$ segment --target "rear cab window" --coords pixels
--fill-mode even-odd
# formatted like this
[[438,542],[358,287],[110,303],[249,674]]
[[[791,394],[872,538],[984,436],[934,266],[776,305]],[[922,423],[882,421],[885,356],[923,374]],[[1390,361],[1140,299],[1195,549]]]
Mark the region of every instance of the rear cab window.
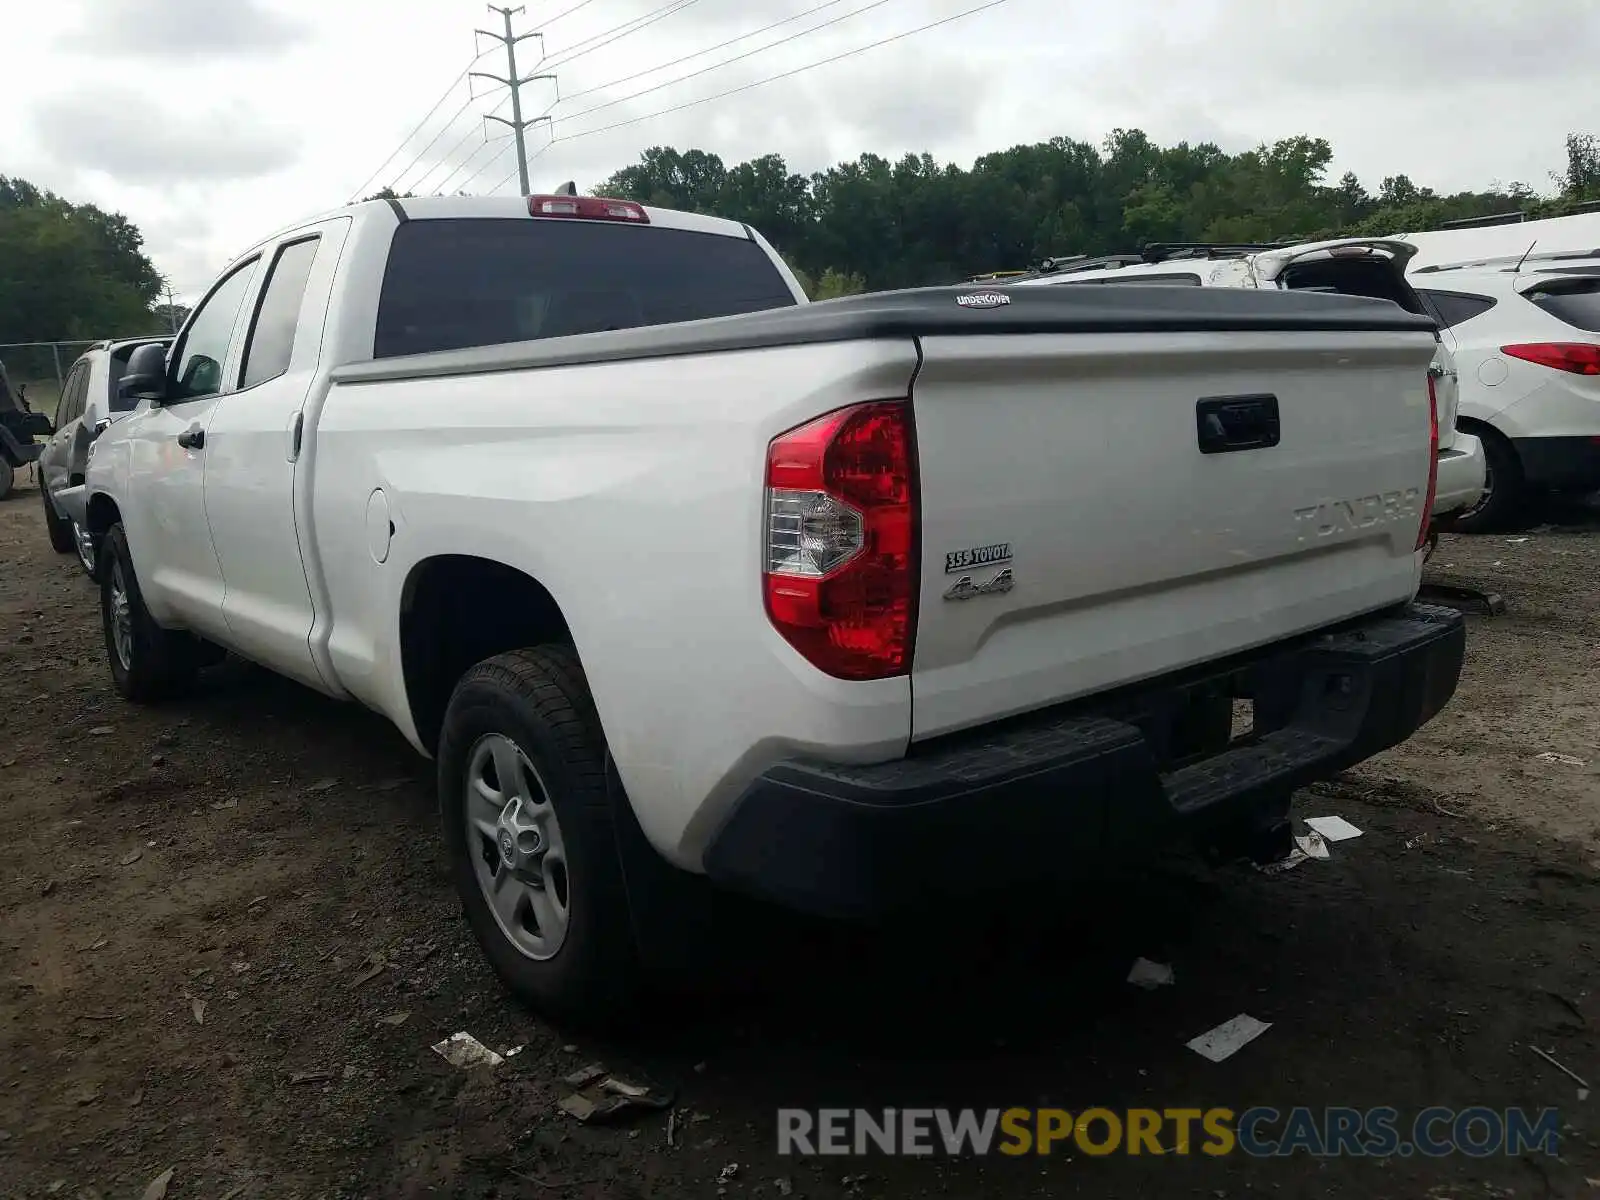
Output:
[[1600,333],[1600,276],[1587,278],[1541,282],[1536,290],[1525,292],[1525,298],[1552,316],[1573,328],[1589,333]]
[[1476,317],[1493,308],[1497,302],[1493,297],[1470,293],[1442,291],[1434,289],[1425,289],[1418,291],[1427,308],[1443,328],[1450,329]]
[[500,218],[411,219],[395,229],[379,300],[373,348],[374,359],[742,314],[797,304],[784,279],[760,245],[747,238],[651,226],[633,226],[594,221]]

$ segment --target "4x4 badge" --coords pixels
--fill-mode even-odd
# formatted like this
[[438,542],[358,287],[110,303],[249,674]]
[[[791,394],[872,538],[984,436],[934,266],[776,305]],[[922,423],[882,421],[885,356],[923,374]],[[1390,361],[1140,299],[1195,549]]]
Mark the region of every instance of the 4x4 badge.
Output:
[[985,583],[975,585],[970,575],[964,575],[943,593],[943,599],[947,601],[970,599],[986,595],[1005,593],[1013,590],[1014,582],[1012,570],[1007,568]]

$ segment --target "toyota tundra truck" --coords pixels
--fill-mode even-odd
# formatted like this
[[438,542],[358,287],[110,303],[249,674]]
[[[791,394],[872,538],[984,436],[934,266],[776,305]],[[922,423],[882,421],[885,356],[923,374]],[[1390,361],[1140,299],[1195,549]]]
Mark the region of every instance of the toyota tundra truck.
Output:
[[559,1019],[619,1011],[649,978],[653,935],[678,899],[728,888],[829,917],[864,918],[1055,878],[1168,837],[1282,853],[1292,790],[1400,742],[1439,711],[1455,689],[1465,641],[1459,615],[1415,604],[1436,474],[1435,324],[1381,300],[1222,288],[926,288],[809,303],[778,253],[745,224],[595,196],[373,200],[294,227],[254,245],[213,283],[170,348],[139,348],[119,385],[137,407],[93,442],[81,501],[98,563],[105,645],[116,690],[135,703],[173,697],[225,651],[385,715],[436,768],[442,830],[467,920],[494,970],[515,993]]

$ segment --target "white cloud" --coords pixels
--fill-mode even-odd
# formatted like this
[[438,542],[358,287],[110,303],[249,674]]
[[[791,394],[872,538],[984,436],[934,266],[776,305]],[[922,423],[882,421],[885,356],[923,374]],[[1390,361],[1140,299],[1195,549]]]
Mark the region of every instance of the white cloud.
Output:
[[[1396,172],[1445,191],[1522,178],[1540,188],[1563,163],[1563,136],[1600,108],[1600,83],[1582,50],[1600,43],[1600,5],[1584,0],[1506,6],[1502,0],[1344,0],[1343,4],[1245,0],[1117,0],[1010,0],[990,11],[741,93],[682,108],[972,7],[981,0],[844,0],[704,56],[697,52],[815,8],[821,0],[696,0],[629,34],[620,23],[661,9],[664,0],[606,0],[546,24],[544,45],[559,80],[524,89],[529,117],[550,108],[558,123],[529,131],[533,186],[593,185],[652,145],[705,148],[731,163],[775,150],[801,173],[871,150],[891,158],[912,150],[966,165],[986,151],[1062,136],[1098,143],[1112,127],[1143,128],[1158,142],[1212,140],[1232,150],[1303,132],[1330,139],[1336,175],[1352,169],[1372,188]],[[474,54],[473,29],[499,26],[476,0],[62,0],[7,8],[7,96],[0,118],[6,172],[124,213],[143,228],[156,263],[185,291],[196,291],[235,253],[270,230],[388,183],[402,190],[509,190],[516,185],[510,142],[485,143],[484,112],[509,113],[501,92],[473,99],[461,80],[413,138],[409,133]],[[519,69],[535,72],[538,42],[522,42]],[[769,48],[691,79],[681,77],[761,46]],[[476,68],[504,75],[504,55],[494,50]],[[858,13],[814,34],[794,36],[842,13]],[[575,115],[614,98],[623,102],[588,116]]]
[[68,170],[102,173],[122,183],[147,186],[189,186],[252,179],[291,166],[296,152],[294,139],[285,131],[267,124],[241,101],[230,98],[207,113],[164,105],[126,84],[90,84],[34,103],[32,113],[38,139],[57,163]]
[[258,0],[103,0],[89,8],[82,25],[59,43],[61,49],[71,51],[82,47],[101,55],[147,60],[200,60],[275,53],[308,37],[312,29],[308,23],[288,17]]

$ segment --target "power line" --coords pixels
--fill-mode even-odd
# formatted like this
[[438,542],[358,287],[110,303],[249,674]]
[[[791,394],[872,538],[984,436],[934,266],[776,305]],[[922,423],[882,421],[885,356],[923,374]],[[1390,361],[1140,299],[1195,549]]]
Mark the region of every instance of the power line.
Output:
[[624,97],[594,105],[582,111],[559,118],[559,124],[619,105],[692,79],[804,37],[884,5],[891,0],[872,0],[862,7],[829,19],[814,26],[678,77],[648,87]]
[[551,144],[579,139],[611,131],[695,107],[738,94],[827,65],[953,22],[1003,4],[1007,0],[987,0],[987,2],[958,13],[823,59],[710,96],[680,104],[648,114],[570,135],[554,135]]
[[405,174],[426,156],[429,152],[450,130],[455,121],[473,104],[477,97],[470,94],[466,101],[453,113],[444,126],[425,147],[393,176],[388,186],[390,190],[399,191],[398,185]]
[[[493,194],[511,180],[514,173],[509,173],[488,189],[484,194]],[[530,163],[535,161],[549,150],[554,144],[555,138],[534,152],[529,158]]]
[[[476,133],[482,134],[483,141],[473,149],[444,176],[434,189],[435,194],[440,194],[452,179],[478,156],[484,148],[493,143],[485,131],[475,128],[470,130],[440,157],[440,162],[431,167],[417,182],[416,190],[423,190],[429,175],[450,160],[451,156]],[[509,96],[498,103],[489,115],[497,112],[506,102]]]
[[[466,189],[467,184],[469,184],[491,168],[499,159],[504,152],[503,150],[497,154],[492,155],[482,165],[465,179],[462,179],[461,184],[462,189]],[[490,195],[507,185],[518,172],[520,166],[513,168],[498,182],[482,195]],[[534,162],[555,144],[555,138],[551,138],[545,144],[528,156],[528,162]],[[549,120],[550,109],[554,109],[555,103],[538,116],[543,120]],[[530,194],[530,189],[523,183],[522,195],[526,195]]]
[[670,16],[675,15],[694,4],[699,0],[672,0],[667,4],[574,44],[582,49],[570,48],[548,64],[552,68],[583,57]]
[[352,201],[359,198],[401,151],[410,140],[417,135],[448,98],[459,84],[468,77],[472,67],[483,56],[480,54],[473,57],[459,75],[455,77],[413,130],[404,137],[366,181],[351,193]]
[[571,7],[544,20],[541,24],[546,27],[551,24],[567,16],[580,10],[589,4],[594,2],[594,0],[579,0],[579,2]]
[[[480,125],[473,125],[455,143],[440,154],[438,160],[423,173],[415,182],[413,190],[423,190],[429,176],[452,159],[456,152],[476,134],[480,134],[484,140],[475,148],[445,177],[446,182],[467,162],[471,161],[488,141],[487,135]],[[490,113],[497,113],[506,101],[507,97],[498,103]]]
[[496,192],[503,186],[511,180],[515,172],[513,171],[505,176],[488,190],[485,194],[492,194]]
[[[699,0],[672,0],[667,4],[575,43],[576,49],[570,49],[548,64],[553,67],[576,59],[600,49],[690,6]],[[469,65],[418,125],[355,195],[359,196],[397,155],[407,142],[417,134],[442,104],[458,82],[474,73]],[[412,170],[445,135],[443,130],[420,153],[412,157],[395,175],[390,185],[391,190],[400,190],[399,185],[405,174]],[[440,161],[427,169],[417,182],[421,184],[439,166],[448,161],[472,136],[474,129],[463,135],[440,156]],[[468,163],[478,154],[480,150],[474,150],[463,162],[447,174],[436,190],[440,190]],[[577,11],[593,0],[582,0],[577,4],[544,21],[545,25]],[[513,126],[518,119],[515,114],[510,122],[496,116],[505,104],[509,96],[502,100],[486,115],[486,119],[496,119]],[[446,122],[446,131],[477,97],[472,96]],[[517,40],[541,35],[532,33],[521,35]],[[475,174],[462,181],[462,186],[476,178]],[[497,34],[486,34],[498,40],[504,42],[504,38]],[[546,66],[546,60],[542,56],[537,66]],[[474,58],[473,64],[483,58],[481,54]],[[493,77],[497,82],[506,83],[498,77]],[[831,0],[836,4],[843,0]]]
[[562,101],[566,102],[598,91],[602,91],[705,55],[803,18],[825,9],[836,6],[846,0],[825,0],[825,2],[794,15],[769,24],[758,29],[735,37],[718,44],[612,81],[563,96]]
[[[494,167],[501,159],[508,147],[502,146],[497,152],[488,159],[471,175],[461,181],[457,189],[464,191],[468,184]],[[511,172],[496,184],[494,190],[501,186],[517,175],[520,168],[515,165]],[[535,153],[533,157],[537,158],[542,150]]]
[[[825,2],[794,15],[769,24],[760,28],[724,41],[720,43],[642,71],[617,79],[596,87],[591,87],[561,98],[559,103],[564,103],[580,96],[588,95],[598,91],[604,90],[646,75],[652,74],[690,60],[716,51],[800,19],[825,9],[836,6],[846,0],[825,0]],[[682,10],[696,0],[673,0],[673,2],[633,20],[643,22],[634,28],[625,28],[630,22],[586,40],[592,41],[609,33],[614,33],[618,30],[624,30],[618,37],[634,32],[648,24]],[[448,161],[472,135],[477,130],[470,130],[440,156],[442,161]],[[452,177],[477,155],[482,147],[469,154],[466,159],[446,176],[437,190],[442,190]],[[549,64],[555,66],[572,60],[601,47],[596,46],[557,58]],[[578,5],[545,21],[546,25],[562,16],[567,15],[583,5]],[[507,101],[502,100],[491,113],[499,111]],[[605,44],[619,39],[611,37]],[[415,159],[407,166],[415,164]],[[583,0],[585,4],[591,0]],[[546,113],[552,111],[547,108]]]
[[[584,56],[689,7],[699,0],[671,0],[666,4],[628,21],[581,40],[551,63],[552,67]],[[404,150],[406,145],[420,133],[459,85],[472,73],[472,68],[484,55],[487,51],[475,55],[452,81],[423,117],[358,188],[351,193],[350,202],[358,200]],[[576,4],[548,19],[546,25],[578,11],[594,0],[580,0]],[[426,150],[414,157],[394,176],[396,181],[419,162]],[[477,97],[470,98],[446,123],[447,128]],[[446,158],[467,139],[463,138],[446,154]],[[428,148],[437,143],[437,136]],[[542,57],[539,65],[545,65]]]

